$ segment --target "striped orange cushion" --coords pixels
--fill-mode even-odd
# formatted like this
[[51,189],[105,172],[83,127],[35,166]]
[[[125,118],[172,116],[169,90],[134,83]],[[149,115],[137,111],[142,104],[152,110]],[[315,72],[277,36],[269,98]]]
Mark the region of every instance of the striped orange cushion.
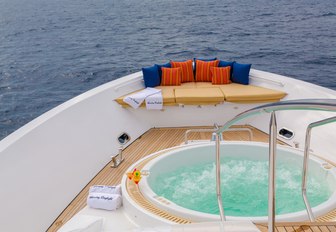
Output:
[[212,78],[212,74],[210,71],[210,67],[217,67],[219,63],[219,60],[212,61],[208,61],[196,60],[196,82],[211,82]]
[[231,82],[230,77],[230,73],[231,67],[229,66],[225,67],[212,67],[210,68],[212,75],[212,84],[215,85],[226,84],[230,84]]
[[193,82],[194,80],[193,68],[192,64],[192,60],[188,60],[184,62],[180,62],[172,61],[170,62],[172,66],[172,68],[181,68],[182,76],[181,82],[183,83],[186,82]]
[[181,77],[182,75],[181,68],[165,68],[163,67],[161,68],[162,72],[161,86],[176,86],[181,85]]

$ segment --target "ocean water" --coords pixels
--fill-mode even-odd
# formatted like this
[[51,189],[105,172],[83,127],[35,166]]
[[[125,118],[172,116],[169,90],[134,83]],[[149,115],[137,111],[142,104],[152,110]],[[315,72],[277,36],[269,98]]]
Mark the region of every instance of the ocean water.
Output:
[[144,66],[166,62],[172,59],[181,60],[196,57],[216,57],[226,60],[233,60],[243,63],[252,63],[253,68],[285,75],[310,82],[336,90],[336,0],[299,0],[295,1],[281,0],[257,0],[253,1],[239,0],[232,1],[218,0],[140,0],[0,0],[0,140],[4,137],[41,114],[69,99],[92,88],[130,73],[138,71]]

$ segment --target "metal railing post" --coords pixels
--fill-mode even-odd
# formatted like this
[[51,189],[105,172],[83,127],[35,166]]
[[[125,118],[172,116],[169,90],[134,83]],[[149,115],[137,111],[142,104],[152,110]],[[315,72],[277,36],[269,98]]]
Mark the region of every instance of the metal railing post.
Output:
[[308,126],[306,133],[305,141],[304,154],[303,164],[302,183],[302,195],[306,208],[308,216],[311,222],[315,220],[314,216],[313,215],[312,210],[307,197],[306,194],[307,176],[308,169],[308,165],[309,149],[310,146],[311,130],[313,128]]
[[220,171],[221,173],[220,164],[220,135],[216,133],[215,132],[216,142],[216,189],[218,205],[220,213],[220,217],[222,222],[226,221],[226,217],[225,217],[223,205],[222,200],[221,190],[221,186]]
[[308,216],[312,223],[315,219],[311,207],[306,194],[307,194],[306,189],[307,191],[307,179],[308,167],[309,155],[311,136],[311,132],[314,127],[316,127],[331,123],[336,122],[336,117],[333,117],[325,119],[315,122],[314,122],[308,125],[306,132],[305,142],[304,153],[303,165],[302,178],[302,195],[306,208]]
[[[185,132],[184,139],[184,144],[188,144],[188,135],[193,132],[214,132],[219,129],[213,128],[215,129],[190,129]],[[228,128],[230,129],[226,129],[226,131],[244,131],[248,132],[250,142],[251,141],[253,140],[253,133],[251,129],[249,128]],[[221,133],[218,135],[220,136],[220,140],[223,140],[223,134]],[[212,140],[215,141],[215,140],[216,139]]]
[[277,129],[276,116],[274,111],[272,111],[271,114],[270,124],[269,129],[270,130],[269,137],[269,176],[268,197],[268,232],[274,232],[275,230],[275,184],[276,186],[275,179],[276,155],[277,135]]

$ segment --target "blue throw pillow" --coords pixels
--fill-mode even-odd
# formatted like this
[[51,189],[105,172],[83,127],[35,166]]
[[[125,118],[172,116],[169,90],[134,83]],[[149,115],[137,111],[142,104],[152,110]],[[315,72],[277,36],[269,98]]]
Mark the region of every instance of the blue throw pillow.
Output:
[[236,83],[247,85],[249,84],[249,74],[251,66],[251,64],[242,64],[234,62],[233,65],[233,71],[231,80]]
[[155,87],[160,85],[161,81],[158,70],[157,66],[154,65],[154,66],[143,68],[142,69],[144,82],[146,87]]
[[196,60],[208,61],[212,61],[217,60],[217,57],[213,57],[215,58],[194,58],[194,62],[196,62]]
[[234,61],[232,62],[220,60],[218,67],[226,67],[231,66],[231,70],[233,68],[233,64],[236,63]]
[[231,67],[230,72],[230,77],[232,78],[233,69],[233,65],[235,62],[234,60],[233,62],[220,60],[218,67],[226,67],[230,66]]
[[169,61],[168,63],[160,65],[161,64],[155,64],[155,65],[157,68],[159,73],[159,77],[162,78],[162,72],[161,68],[163,67],[167,68],[171,68],[172,67]]

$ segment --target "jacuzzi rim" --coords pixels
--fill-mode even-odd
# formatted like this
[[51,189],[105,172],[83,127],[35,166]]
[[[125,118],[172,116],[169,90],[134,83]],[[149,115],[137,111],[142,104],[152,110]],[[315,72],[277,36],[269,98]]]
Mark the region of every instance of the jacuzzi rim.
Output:
[[[147,178],[144,178],[139,184],[139,188],[144,197],[158,207],[171,213],[194,221],[200,221],[219,220],[219,215],[217,215],[201,212],[182,207],[169,200],[154,193],[148,183]],[[214,145],[214,142],[200,142],[202,143],[182,145],[175,147],[175,149],[168,151],[151,160],[144,166],[143,170],[149,170],[157,162],[174,153],[185,150]],[[336,205],[336,189],[331,195],[328,200],[312,208],[315,217],[323,215],[334,209]],[[296,212],[278,215],[276,217],[277,221],[285,221],[306,220],[308,219],[306,210],[302,210]],[[222,141],[220,145],[238,145],[262,147],[268,148],[268,143],[256,142]],[[240,217],[234,216],[227,216],[227,220],[248,220],[256,222],[267,222],[267,216],[250,217],[244,216]],[[277,148],[285,151],[294,153],[302,157],[302,150],[296,148],[280,145],[278,145]],[[322,166],[326,161],[315,156],[310,156],[310,159]],[[328,170],[333,176],[336,182],[336,172],[334,167],[333,169]],[[169,202],[169,206],[161,202],[160,199],[164,199],[164,201]],[[140,162],[138,161],[134,166]],[[155,153],[151,155],[157,154]]]

